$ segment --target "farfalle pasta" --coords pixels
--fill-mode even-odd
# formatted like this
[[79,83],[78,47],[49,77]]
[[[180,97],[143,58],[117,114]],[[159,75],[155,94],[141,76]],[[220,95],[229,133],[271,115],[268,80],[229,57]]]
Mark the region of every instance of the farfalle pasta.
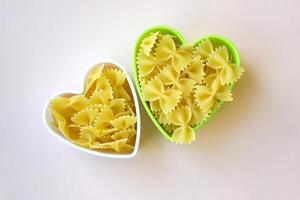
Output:
[[170,135],[173,142],[181,144],[189,143],[195,140],[195,133],[194,128],[204,123],[209,116],[225,101],[232,101],[231,85],[241,77],[245,69],[236,65],[231,62],[231,57],[228,51],[227,47],[216,45],[206,38],[194,46],[186,44],[182,45],[178,44],[172,35],[158,32],[150,33],[150,34],[141,41],[136,60],[138,72],[138,76],[143,98],[148,104],[155,118]]
[[182,92],[182,96],[187,96],[192,92],[194,85],[196,82],[196,81],[190,78],[188,78],[180,77],[180,73],[176,72],[176,71],[171,65],[167,65],[164,69],[163,68],[157,76],[161,80],[163,84],[168,86],[168,85],[173,89],[174,89],[178,90]]
[[203,85],[197,85],[196,84],[194,93],[195,99],[196,104],[206,113],[207,113],[217,106],[217,104],[221,101],[231,101],[233,100],[230,88],[227,87],[220,84],[220,77],[217,75],[215,75],[215,79],[213,80],[211,84],[205,86]]
[[218,71],[218,75],[220,80],[221,85],[226,85],[234,82],[238,80],[241,76],[244,71],[243,67],[239,67],[234,64],[229,62],[229,55],[227,49],[223,46],[219,48],[212,52],[208,58],[207,63],[208,66]]
[[176,109],[166,116],[167,120],[169,123],[174,125],[177,127],[174,131],[172,135],[172,141],[178,142],[179,141],[190,141],[188,142],[195,140],[195,136],[194,131],[190,125],[189,124],[190,121],[192,116],[191,108],[188,106],[184,106],[180,107],[177,107]]
[[[187,67],[188,63],[191,61],[192,57],[192,52],[189,51],[188,48],[176,48],[176,46],[175,42],[171,36],[167,34],[166,35],[162,35],[160,40],[159,41],[155,50],[155,55],[156,59],[160,61],[164,61],[171,60],[171,63],[174,69],[178,72],[182,71],[183,69]],[[147,39],[146,37],[144,40]]]
[[125,74],[117,68],[101,64],[93,68],[88,75],[85,81],[83,94],[58,96],[50,100],[49,107],[52,115],[53,123],[65,137],[74,143],[87,148],[106,151],[124,152],[130,152],[134,149],[136,130],[136,123],[137,121],[131,92],[129,89]]
[[164,113],[168,113],[174,109],[178,103],[181,97],[182,92],[178,90],[174,89],[166,89],[166,91],[162,81],[157,77],[147,83],[144,88],[144,96],[146,101],[150,101],[150,102],[154,101],[158,101],[159,103],[160,108]]

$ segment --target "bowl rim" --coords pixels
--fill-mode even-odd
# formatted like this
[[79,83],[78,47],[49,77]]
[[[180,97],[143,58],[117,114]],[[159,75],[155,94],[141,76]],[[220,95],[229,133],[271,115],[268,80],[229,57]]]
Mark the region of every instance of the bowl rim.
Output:
[[[109,63],[115,65],[119,68],[126,74],[126,78],[128,83],[131,90],[132,95],[135,107],[137,121],[136,134],[136,139],[133,151],[129,153],[126,154],[110,153],[101,152],[96,150],[90,149],[83,147],[71,142],[71,141],[66,138],[58,131],[53,130],[51,127],[47,116],[50,114],[49,107],[49,99],[45,104],[43,110],[43,121],[48,131],[62,142],[82,152],[93,155],[102,157],[111,158],[118,158],[125,159],[132,158],[137,154],[139,146],[140,141],[141,127],[141,120],[139,104],[137,96],[134,85],[128,72],[124,66],[124,65],[120,64],[120,63],[110,59],[100,59],[102,60],[95,65]],[[60,95],[69,93],[76,94],[80,94],[84,91],[82,90],[75,90],[71,91],[68,91],[63,93],[59,93],[59,92],[51,96],[50,99]],[[85,79],[88,74],[89,70],[96,66],[92,65],[88,70],[86,74],[83,78],[84,81]]]

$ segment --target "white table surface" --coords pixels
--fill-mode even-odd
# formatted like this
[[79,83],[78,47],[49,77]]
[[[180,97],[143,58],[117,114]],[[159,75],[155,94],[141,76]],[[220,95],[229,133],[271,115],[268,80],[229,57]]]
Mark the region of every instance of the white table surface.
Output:
[[[1,108],[0,117],[1,134],[0,151],[0,200],[97,199],[152,199],[263,200],[299,199],[300,175],[300,80],[300,23],[299,0],[265,1],[256,0],[248,1],[233,0],[221,1],[178,1],[144,1],[138,0],[129,2],[113,1],[39,1],[0,0],[0,87],[1,91],[0,104]],[[42,120],[42,109],[49,97],[55,93],[81,88],[83,78],[89,67],[105,58],[114,59],[126,66],[132,72],[131,64],[132,50],[138,35],[145,29],[155,24],[165,24],[173,27],[184,34],[189,42],[204,34],[215,33],[225,35],[236,43],[241,53],[242,64],[248,72],[234,89],[234,101],[226,104],[215,117],[198,133],[194,144],[186,146],[178,146],[167,141],[154,126],[142,108],[142,131],[140,149],[137,156],[130,160],[120,160],[100,158],[82,153],[62,143],[47,132]]]

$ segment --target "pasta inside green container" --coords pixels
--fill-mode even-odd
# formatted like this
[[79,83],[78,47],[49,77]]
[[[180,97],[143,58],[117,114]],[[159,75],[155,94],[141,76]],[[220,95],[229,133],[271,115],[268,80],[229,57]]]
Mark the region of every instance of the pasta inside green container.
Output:
[[[152,121],[159,130],[161,134],[165,136],[165,138],[171,141],[171,134],[166,131],[158,121],[153,114],[148,103],[145,100],[142,93],[141,86],[139,79],[139,72],[137,63],[137,59],[140,46],[144,38],[150,35],[151,33],[158,32],[162,34],[168,34],[174,37],[175,42],[181,45],[186,43],[184,37],[179,32],[172,28],[165,26],[160,25],[151,27],[143,32],[139,37],[136,42],[134,47],[133,58],[134,73],[136,86],[141,100],[144,107],[147,113]],[[225,46],[227,49],[231,59],[231,62],[239,66],[240,64],[240,58],[239,53],[235,45],[231,41],[224,37],[219,35],[205,35],[196,40],[193,44],[194,47],[198,45],[202,41],[208,38],[215,47],[221,46]],[[222,106],[224,102],[220,102],[216,108],[211,112],[208,115],[203,122],[200,123],[193,127],[194,130],[198,130],[200,128],[209,121]],[[233,83],[230,86],[231,90],[233,87]]]

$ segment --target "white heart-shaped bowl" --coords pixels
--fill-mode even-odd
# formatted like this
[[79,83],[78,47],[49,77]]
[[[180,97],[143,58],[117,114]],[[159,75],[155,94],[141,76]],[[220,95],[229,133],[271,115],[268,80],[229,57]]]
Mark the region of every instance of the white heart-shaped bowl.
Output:
[[[130,77],[126,70],[124,66],[114,61],[110,60],[105,60],[97,64],[98,65],[100,64],[113,65],[123,71],[126,75],[126,79],[129,85],[133,99],[135,107],[135,111],[137,120],[136,125],[136,139],[133,152],[127,153],[121,153],[107,152],[90,149],[83,147],[73,143],[63,136],[56,126],[55,126],[51,123],[52,119],[52,117],[51,113],[49,109],[49,102],[47,102],[44,108],[43,118],[44,120],[45,125],[49,131],[53,135],[61,141],[66,144],[76,149],[86,153],[94,155],[103,157],[116,158],[130,158],[134,157],[137,153],[139,145],[140,137],[141,122],[140,115],[139,105],[135,89]],[[65,93],[56,95],[52,97],[70,94],[78,94],[83,93],[80,91],[73,91]],[[84,79],[84,81],[88,73],[88,71]],[[95,65],[91,68],[92,69]]]

